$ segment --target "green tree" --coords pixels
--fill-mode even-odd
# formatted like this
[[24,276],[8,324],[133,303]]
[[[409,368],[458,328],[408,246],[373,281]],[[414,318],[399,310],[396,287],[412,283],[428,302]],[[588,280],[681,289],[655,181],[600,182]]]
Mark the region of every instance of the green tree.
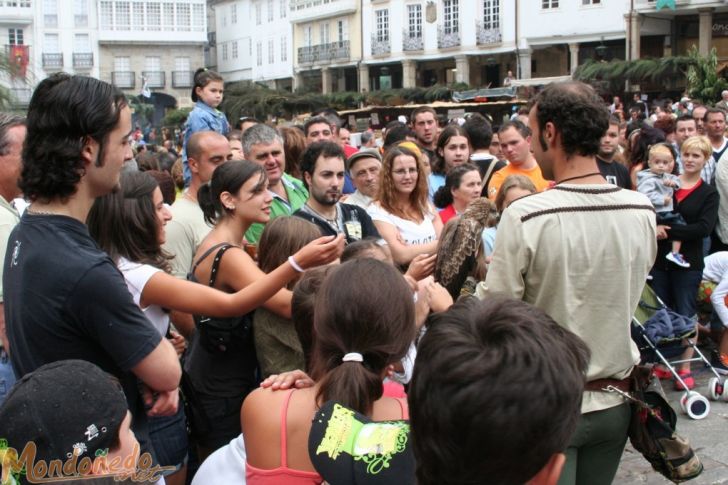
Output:
[[688,93],[691,98],[702,102],[711,104],[719,100],[721,92],[728,87],[728,82],[717,72],[718,61],[716,48],[712,48],[710,52],[707,56],[701,56],[694,45],[688,53],[692,61],[687,70]]

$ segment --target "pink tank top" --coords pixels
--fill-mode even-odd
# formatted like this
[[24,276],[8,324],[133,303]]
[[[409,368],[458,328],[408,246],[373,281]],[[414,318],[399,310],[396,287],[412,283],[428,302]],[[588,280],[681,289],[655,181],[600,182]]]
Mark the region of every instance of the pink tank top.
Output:
[[273,469],[261,469],[251,466],[246,460],[246,483],[250,485],[318,485],[323,482],[323,478],[316,472],[302,471],[288,468],[287,463],[287,410],[292,394],[295,389],[291,389],[285,399],[281,412],[281,434],[280,438],[281,446],[281,465]]
[[[281,465],[274,469],[260,469],[252,466],[246,460],[246,483],[249,485],[318,485],[322,483],[323,479],[319,474],[315,472],[295,470],[287,467],[287,410],[292,394],[295,389],[291,389],[285,399],[281,412],[281,434],[280,438],[281,446]],[[406,398],[395,398],[399,405],[402,415],[402,419],[409,420],[408,406],[406,404]]]

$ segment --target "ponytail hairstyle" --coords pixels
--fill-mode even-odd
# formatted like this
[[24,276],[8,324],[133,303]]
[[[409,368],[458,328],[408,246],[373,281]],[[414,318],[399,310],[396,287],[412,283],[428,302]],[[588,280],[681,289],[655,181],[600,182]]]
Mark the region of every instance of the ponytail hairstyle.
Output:
[[470,163],[465,163],[465,164],[455,167],[447,174],[445,184],[436,191],[433,198],[434,205],[438,208],[443,209],[453,203],[454,198],[453,197],[452,191],[460,187],[464,175],[472,171],[479,171],[477,167]]
[[160,229],[152,194],[159,185],[152,175],[144,172],[122,172],[120,180],[121,189],[107,194],[96,199],[87,217],[87,224],[90,234],[115,263],[122,257],[136,263],[147,264],[170,272],[169,260],[172,258],[162,250],[158,237]]
[[[322,404],[332,399],[365,415],[371,415],[372,406],[383,394],[382,382],[387,366],[403,358],[415,336],[415,317],[412,291],[399,271],[389,264],[369,258],[348,261],[333,269],[324,282],[317,295],[314,313],[314,340],[311,358],[311,377],[320,384],[316,400]],[[363,362],[341,360],[345,355],[354,352],[362,354]]]
[[214,171],[210,182],[202,185],[198,191],[198,202],[203,212],[205,221],[210,224],[215,224],[224,216],[228,215],[231,211],[223,206],[219,198],[224,191],[233,194],[237,194],[241,187],[250,179],[256,175],[260,175],[260,180],[254,190],[259,191],[266,190],[268,181],[267,175],[263,167],[255,163],[244,160],[237,161],[233,160],[222,163]]
[[191,96],[193,102],[197,102],[199,98],[196,92],[196,88],[203,88],[211,82],[224,82],[224,81],[221,75],[214,71],[209,70],[206,68],[200,68],[195,71],[194,80],[192,89]]

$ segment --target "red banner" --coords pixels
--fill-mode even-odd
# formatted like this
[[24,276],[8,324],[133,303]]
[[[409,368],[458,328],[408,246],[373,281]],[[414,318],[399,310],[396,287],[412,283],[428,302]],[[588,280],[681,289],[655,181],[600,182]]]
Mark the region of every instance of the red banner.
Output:
[[29,46],[23,45],[11,45],[8,56],[11,67],[13,67],[13,75],[25,78],[29,59]]

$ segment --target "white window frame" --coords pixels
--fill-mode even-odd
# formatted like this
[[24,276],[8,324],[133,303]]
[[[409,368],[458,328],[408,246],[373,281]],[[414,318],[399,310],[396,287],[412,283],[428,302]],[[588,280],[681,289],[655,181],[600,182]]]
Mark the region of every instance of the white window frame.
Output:
[[445,34],[455,34],[459,32],[459,0],[443,0],[443,16],[444,30]]
[[483,0],[483,7],[482,11],[483,15],[483,28],[487,30],[496,29],[500,29],[500,0]]
[[375,10],[375,33],[377,41],[381,42],[385,41],[389,41],[389,8],[384,8]]
[[422,38],[422,4],[408,4],[407,7],[408,29],[408,33],[409,37],[414,38]]
[[541,0],[541,7],[543,10],[554,9],[558,9],[559,7],[559,0]]

